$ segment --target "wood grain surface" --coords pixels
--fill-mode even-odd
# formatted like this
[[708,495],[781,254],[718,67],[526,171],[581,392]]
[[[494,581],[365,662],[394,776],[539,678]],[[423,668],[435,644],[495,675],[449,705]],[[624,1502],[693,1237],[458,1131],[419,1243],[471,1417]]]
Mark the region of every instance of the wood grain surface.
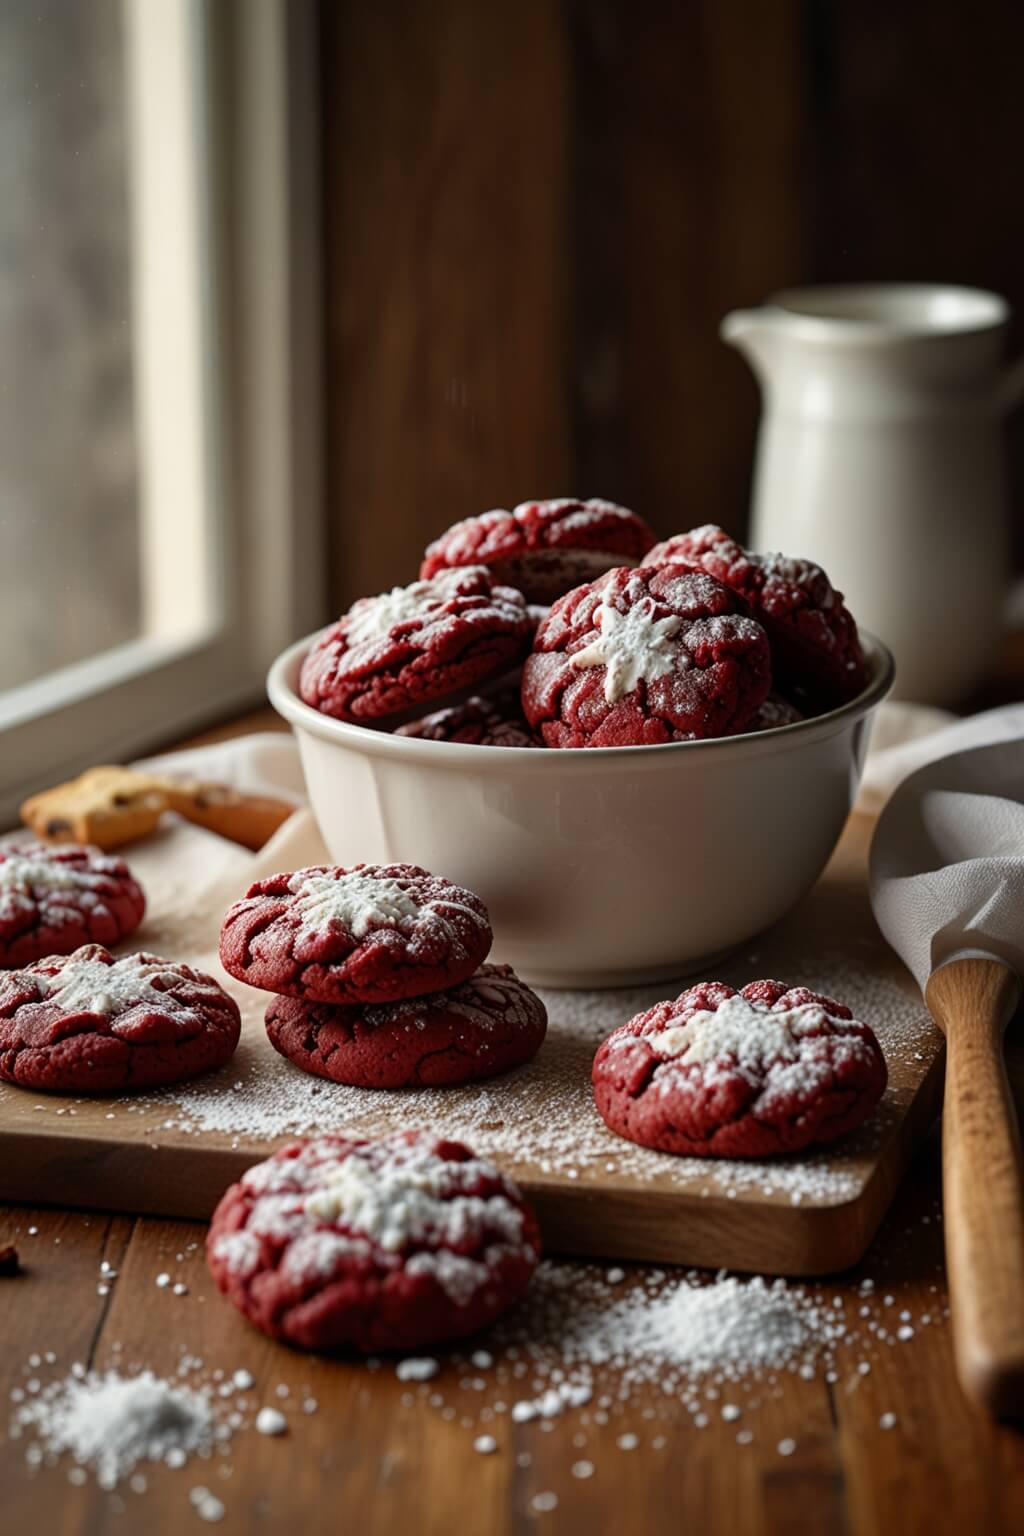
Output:
[[[41,1536],[177,1536],[202,1526],[187,1496],[198,1483],[212,1485],[225,1504],[225,1536],[333,1535],[351,1523],[365,1536],[451,1536],[528,1536],[550,1530],[561,1536],[663,1536],[689,1530],[708,1536],[892,1536],[939,1536],[965,1530],[1012,1536],[1024,1526],[1024,1436],[972,1407],[957,1386],[943,1267],[939,1139],[928,1136],[874,1242],[854,1272],[829,1282],[829,1292],[855,1310],[863,1278],[891,1297],[894,1312],[934,1318],[906,1348],[879,1349],[866,1376],[851,1361],[841,1382],[786,1377],[779,1397],[766,1405],[751,1444],[738,1446],[734,1426],[711,1414],[703,1430],[656,1391],[633,1399],[628,1420],[640,1443],[629,1453],[618,1447],[623,1419],[582,1427],[572,1419],[505,1427],[497,1455],[479,1455],[461,1417],[474,1413],[476,1394],[459,1369],[445,1361],[435,1384],[456,1414],[447,1420],[418,1393],[408,1394],[389,1369],[372,1373],[358,1363],[304,1357],[266,1342],[220,1300],[202,1264],[202,1224],[15,1206],[0,1206],[0,1246],[16,1243],[24,1273],[0,1282],[0,1480],[4,1532],[38,1531]],[[208,1370],[250,1370],[256,1403],[279,1403],[276,1387],[287,1384],[292,1401],[310,1392],[319,1400],[316,1414],[298,1417],[289,1405],[290,1434],[281,1441],[239,1434],[222,1473],[201,1461],[182,1471],[148,1468],[145,1494],[70,1485],[67,1466],[32,1468],[21,1441],[6,1435],[9,1395],[42,1373],[29,1361],[52,1351],[58,1373],[74,1362],[174,1371],[185,1349],[203,1357]],[[1018,1112],[1024,1104],[1024,1038],[1015,1024],[1006,1040],[1010,1080]],[[263,713],[214,733],[217,739],[273,724]],[[182,1298],[155,1287],[160,1272],[171,1272],[189,1288]],[[559,1499],[556,1511],[539,1515],[531,1501],[549,1490]],[[104,1296],[97,1291],[102,1260],[119,1271]],[[581,1457],[593,1462],[594,1477],[582,1481],[570,1470]],[[796,1441],[792,1456],[780,1457],[777,1445],[784,1434]],[[643,1415],[661,1412],[657,1438]]]
[[[484,1130],[466,1137],[515,1176],[536,1206],[549,1251],[696,1264],[793,1275],[836,1272],[856,1262],[873,1236],[910,1159],[937,1114],[942,1086],[942,1035],[926,1019],[909,1048],[896,1030],[887,1038],[884,1003],[875,1023],[888,1050],[889,1083],[883,1103],[863,1128],[821,1155],[826,1173],[845,1176],[825,1187],[805,1187],[796,1201],[780,1179],[774,1186],[717,1179],[715,1161],[638,1152],[602,1127],[592,1104],[588,1080],[597,1038],[571,1019],[558,1019],[534,1064],[478,1088],[434,1094],[367,1092],[344,1100],[345,1130],[374,1136],[412,1121],[452,1135],[479,1099],[487,1105],[484,1119],[551,1126],[550,1136],[531,1135],[529,1149],[513,1152]],[[228,1184],[280,1142],[247,1131],[193,1130],[176,1123],[167,1099],[141,1096],[125,1111],[115,1101],[65,1098],[2,1086],[0,1090],[0,1197],[173,1216],[207,1217]],[[753,945],[757,962],[745,953],[716,974],[738,985],[758,974],[793,979],[816,960],[889,983],[892,1007],[915,987],[877,932],[868,906],[864,872],[871,821],[854,816],[822,880],[800,908]],[[265,995],[235,988],[244,1009],[243,1042],[236,1057],[208,1086],[242,1105],[280,1065],[261,1027]],[[161,954],[205,966],[216,944],[216,914],[200,953],[191,905],[179,933],[174,914],[155,910]],[[565,1121],[578,1115],[589,1119],[596,1156],[566,1152]],[[616,1008],[614,993],[607,994],[610,1021],[622,1022],[638,1009],[680,989],[665,985]],[[136,855],[136,870],[147,884],[144,857],[175,861],[174,847],[163,844]],[[323,1123],[331,1126],[331,1096],[343,1091],[323,1081],[316,1104]],[[152,945],[143,928],[137,942]]]
[[[104,1367],[117,1362],[173,1373],[184,1349],[201,1356],[208,1370],[247,1368],[256,1378],[255,1401],[278,1405],[277,1385],[288,1385],[289,1436],[269,1441],[248,1431],[237,1436],[224,1466],[200,1461],[181,1471],[148,1468],[145,1494],[69,1485],[66,1465],[31,1469],[16,1439],[0,1447],[4,1530],[52,1536],[175,1536],[203,1528],[187,1498],[197,1483],[211,1487],[225,1504],[224,1533],[334,1533],[354,1524],[363,1535],[512,1536],[549,1531],[565,1536],[660,1536],[691,1529],[705,1536],[892,1536],[936,1536],[975,1528],[993,1536],[1019,1531],[1024,1514],[1024,1442],[971,1407],[956,1386],[949,1327],[939,1323],[944,1305],[937,1143],[931,1141],[858,1272],[831,1287],[851,1303],[865,1274],[893,1295],[893,1308],[936,1317],[908,1346],[880,1351],[863,1377],[850,1357],[840,1383],[789,1377],[759,1414],[752,1444],[737,1445],[736,1427],[713,1415],[703,1430],[653,1388],[605,1425],[571,1419],[502,1427],[499,1453],[482,1457],[461,1418],[476,1413],[476,1394],[453,1363],[431,1384],[457,1412],[449,1421],[419,1391],[409,1394],[387,1368],[371,1374],[362,1364],[303,1357],[257,1336],[218,1296],[203,1267],[201,1225],[31,1209],[0,1209],[0,1244],[16,1240],[26,1265],[24,1276],[0,1283],[0,1400],[42,1372],[28,1365],[30,1355],[52,1350],[65,1370],[73,1359]],[[156,1274],[170,1270],[188,1286],[188,1296],[174,1297],[154,1287]],[[97,1296],[98,1267],[104,1257],[120,1272],[106,1297]],[[556,1511],[540,1515],[531,1500],[549,1490],[559,1498]],[[570,1470],[581,1457],[594,1464],[594,1476],[582,1482]],[[313,1416],[298,1413],[296,1402],[311,1392],[320,1405]],[[627,1427],[639,1436],[635,1450],[622,1451],[617,1440]],[[643,1412],[657,1409],[659,1448]],[[785,1435],[797,1443],[785,1459],[776,1448]]]
[[1004,1035],[1021,999],[1020,983],[1013,971],[994,958],[973,957],[952,960],[934,972],[926,988],[926,1002],[948,1041],[943,1120],[943,1178],[946,1219],[946,1249],[959,1376],[965,1389],[992,1412],[1005,1417],[1024,1415],[1024,1173],[1021,1166],[1021,1139],[1004,1060]]
[[534,496],[565,494],[569,475],[566,370],[566,124],[564,48],[559,8],[541,0],[494,6],[467,0],[441,0],[430,7],[395,0],[378,8],[340,3],[323,6],[328,491],[336,600],[340,604],[415,578],[424,545],[458,518]]
[[[437,0],[428,8],[400,0],[371,8],[336,0],[322,6],[328,502],[335,547],[331,576],[336,605],[407,579],[425,541],[457,518],[538,495],[616,496],[649,519],[662,536],[711,520],[744,534],[759,400],[749,367],[717,338],[721,316],[791,284],[875,279],[974,283],[1006,293],[1015,311],[1014,344],[1024,338],[1024,200],[1013,197],[1005,160],[1024,133],[1024,98],[1015,85],[1024,36],[1024,8],[1010,0],[983,0],[966,27],[959,8],[923,0],[732,5],[706,0],[522,0],[516,4]],[[1008,418],[1017,555],[1024,558],[1024,412]]]

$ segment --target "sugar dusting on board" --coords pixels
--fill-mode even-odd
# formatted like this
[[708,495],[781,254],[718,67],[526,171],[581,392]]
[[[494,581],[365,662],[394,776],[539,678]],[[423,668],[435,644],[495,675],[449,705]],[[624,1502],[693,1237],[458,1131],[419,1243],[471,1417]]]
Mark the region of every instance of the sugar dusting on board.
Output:
[[[669,1157],[626,1142],[607,1130],[593,1106],[590,1073],[594,1050],[615,1027],[678,989],[682,983],[612,991],[544,993],[551,1027],[539,1058],[522,1070],[482,1084],[382,1094],[313,1078],[271,1053],[262,1038],[264,997],[237,989],[246,1017],[243,1042],[234,1060],[218,1074],[118,1107],[118,1113],[158,1113],[150,1132],[225,1133],[240,1143],[313,1132],[373,1133],[397,1115],[404,1124],[465,1140],[483,1155],[498,1156],[510,1171],[531,1166],[551,1175],[584,1181],[611,1173],[640,1182],[658,1181],[734,1197],[746,1189],[781,1196],[795,1204],[840,1201],[858,1193],[857,1176],[843,1163],[849,1152],[869,1149],[896,1110],[895,1090],[890,1088],[872,1120],[837,1149],[794,1159],[750,1162]],[[839,998],[875,1029],[890,1064],[934,1050],[934,1030],[923,1008],[895,985],[838,961],[807,969],[788,968],[784,979]],[[733,980],[730,967],[721,967],[722,979]]]

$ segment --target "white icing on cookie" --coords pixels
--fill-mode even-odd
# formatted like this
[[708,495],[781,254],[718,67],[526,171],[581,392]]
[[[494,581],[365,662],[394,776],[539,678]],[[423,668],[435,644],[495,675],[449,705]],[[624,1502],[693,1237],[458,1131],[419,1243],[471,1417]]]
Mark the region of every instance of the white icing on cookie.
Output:
[[[801,1056],[801,1046],[807,1036],[818,1034],[828,1024],[841,1032],[848,1021],[832,1018],[820,1004],[808,1003],[777,1011],[737,994],[723,1001],[716,1010],[700,1010],[687,1020],[641,1037],[658,1056],[679,1065],[707,1067],[728,1062],[731,1067],[759,1078],[772,1063],[794,1062]],[[850,1035],[860,1045],[860,1036]]]
[[158,980],[172,984],[182,979],[164,961],[145,959],[138,955],[128,955],[109,965],[95,959],[69,960],[57,974],[50,976],[31,973],[41,997],[56,1002],[68,1013],[81,1011],[115,1017],[140,1004],[168,1013],[187,1014],[196,1011],[155,985]]
[[603,599],[593,616],[593,622],[599,633],[590,645],[569,657],[573,666],[582,669],[605,666],[604,695],[607,703],[613,704],[643,681],[649,683],[673,671],[685,668],[689,660],[686,652],[671,643],[682,623],[681,616],[671,614],[659,620],[654,602],[648,597],[623,610]]
[[410,1275],[430,1274],[456,1304],[465,1305],[479,1289],[487,1283],[489,1272],[487,1266],[479,1261],[455,1254],[445,1248],[432,1252],[418,1252],[410,1258],[405,1267]]
[[320,1221],[364,1233],[386,1251],[397,1252],[411,1242],[426,1240],[459,1245],[471,1234],[488,1227],[514,1243],[522,1230],[522,1212],[502,1194],[485,1198],[458,1192],[476,1182],[482,1168],[478,1162],[450,1162],[423,1148],[398,1144],[383,1157],[354,1152],[324,1172],[317,1189],[306,1198],[305,1211]]
[[303,930],[312,933],[321,931],[333,921],[339,922],[357,939],[362,939],[373,929],[388,926],[406,934],[419,918],[423,909],[399,882],[389,878],[368,876],[357,870],[335,878],[321,874],[295,875],[288,886],[298,897],[295,908]]
[[445,912],[460,912],[482,926],[483,920],[479,913],[459,902],[442,898],[422,902],[417,900],[401,881],[387,877],[376,877],[357,870],[336,877],[300,871],[289,881],[289,889],[299,897],[295,907],[303,934],[322,932],[332,921],[340,923],[358,941],[375,929],[390,927],[407,936],[418,923],[431,920],[447,925]]
[[[85,868],[39,855],[34,850],[24,853],[13,851],[0,860],[0,913],[12,912],[27,903],[40,902],[51,913],[67,908],[72,911],[94,909],[103,903],[103,887],[107,877],[105,871]],[[73,902],[63,899],[74,896]]]
[[441,570],[431,579],[418,581],[404,587],[399,586],[359,604],[348,617],[346,636],[349,646],[372,644],[385,640],[397,625],[415,621],[421,622],[436,616],[439,610],[466,586],[465,569]]

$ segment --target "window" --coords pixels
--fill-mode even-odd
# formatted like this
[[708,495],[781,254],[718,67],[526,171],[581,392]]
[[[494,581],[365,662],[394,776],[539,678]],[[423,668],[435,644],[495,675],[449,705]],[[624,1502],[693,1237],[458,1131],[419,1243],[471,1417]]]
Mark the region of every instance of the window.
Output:
[[265,667],[283,644],[324,619],[320,556],[314,18],[312,0],[209,4],[188,0],[11,0],[0,13],[0,729],[0,826],[11,820],[21,796],[93,761],[118,760],[260,697]]

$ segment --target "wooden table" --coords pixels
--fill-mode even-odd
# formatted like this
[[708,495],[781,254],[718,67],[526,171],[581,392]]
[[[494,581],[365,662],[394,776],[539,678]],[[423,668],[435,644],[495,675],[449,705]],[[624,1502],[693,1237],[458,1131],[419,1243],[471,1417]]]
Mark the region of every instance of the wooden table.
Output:
[[[0,1245],[16,1243],[26,1272],[0,1283],[0,1429],[6,1429],[8,1395],[35,1375],[28,1357],[52,1351],[65,1369],[76,1359],[102,1369],[121,1361],[172,1374],[185,1350],[203,1358],[205,1371],[248,1369],[257,1380],[252,1396],[262,1403],[318,1401],[311,1415],[289,1408],[289,1435],[270,1440],[248,1431],[235,1436],[223,1477],[218,1461],[194,1461],[179,1471],[146,1468],[146,1493],[70,1485],[66,1465],[33,1469],[26,1462],[24,1441],[8,1440],[0,1450],[2,1530],[50,1536],[115,1532],[173,1536],[204,1526],[189,1501],[189,1490],[204,1483],[225,1503],[224,1532],[466,1533],[585,1532],[633,1536],[681,1531],[710,1536],[822,1533],[1010,1532],[1024,1529],[1024,1439],[1014,1428],[995,1426],[962,1399],[954,1377],[943,1274],[938,1145],[934,1138],[920,1156],[863,1265],[830,1288],[852,1300],[864,1275],[893,1297],[893,1308],[936,1318],[909,1346],[877,1350],[867,1376],[856,1372],[856,1355],[842,1362],[838,1383],[784,1377],[781,1395],[750,1420],[753,1443],[737,1445],[736,1426],[711,1413],[706,1428],[652,1389],[647,1400],[634,1393],[627,1415],[581,1427],[578,1417],[501,1427],[501,1452],[481,1456],[462,1416],[475,1416],[478,1401],[462,1370],[449,1367],[423,1390],[398,1382],[392,1368],[306,1358],[264,1341],[219,1299],[202,1261],[203,1227],[191,1223],[0,1207]],[[154,1282],[164,1270],[189,1287],[180,1298]],[[98,1293],[104,1259],[118,1272],[105,1294]],[[456,1413],[446,1419],[427,1399],[437,1390]],[[582,1458],[593,1463],[594,1475],[582,1481],[569,1469]],[[532,1500],[553,1491],[558,1508],[538,1513]],[[634,1450],[617,1445],[625,1427],[640,1436]],[[782,1435],[797,1441],[791,1456],[777,1452]],[[646,1405],[658,1408],[657,1425],[642,1418]],[[271,724],[262,714],[245,721],[246,728]]]

